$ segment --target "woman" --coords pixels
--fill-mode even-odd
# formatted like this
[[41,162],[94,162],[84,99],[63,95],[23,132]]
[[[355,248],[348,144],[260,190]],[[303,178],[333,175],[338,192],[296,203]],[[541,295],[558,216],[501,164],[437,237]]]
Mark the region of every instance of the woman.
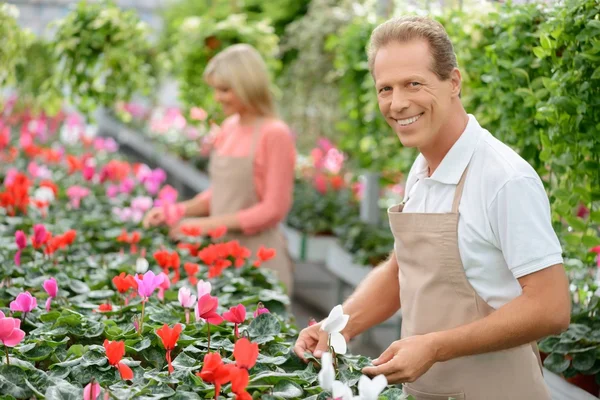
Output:
[[[285,219],[292,203],[295,159],[296,155],[293,137],[287,125],[276,118],[266,65],[258,52],[246,43],[230,46],[210,60],[204,72],[204,79],[214,89],[216,101],[222,106],[224,113],[228,116],[222,125],[212,152],[209,166],[210,188],[191,199],[180,204],[185,211],[183,220],[172,227],[172,234],[176,234],[182,225],[199,227],[203,233],[221,226],[227,226],[228,239],[239,241],[241,245],[248,247],[255,255],[260,246],[276,249],[276,257],[262,265],[273,270],[291,295],[293,284],[293,265],[288,255],[285,239],[277,226]],[[143,221],[145,227],[155,226],[166,222],[162,208],[154,208],[148,212]]]

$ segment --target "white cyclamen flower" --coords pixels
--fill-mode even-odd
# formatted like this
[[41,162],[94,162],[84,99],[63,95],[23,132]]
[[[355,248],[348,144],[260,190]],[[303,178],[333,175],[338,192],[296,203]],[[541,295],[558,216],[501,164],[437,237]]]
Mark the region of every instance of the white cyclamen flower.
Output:
[[52,203],[55,199],[54,192],[49,188],[44,186],[35,190],[34,195],[34,199],[39,201],[44,202]]
[[344,336],[340,333],[346,326],[349,319],[349,315],[344,314],[341,305],[336,305],[331,311],[329,315],[320,328],[329,334],[330,345],[331,345],[337,354],[345,354],[347,350],[347,345]]
[[149,264],[147,260],[144,258],[141,257],[136,260],[136,273],[140,274],[144,274],[148,269],[149,268]]
[[326,352],[322,354],[321,361],[321,369],[318,375],[319,384],[322,389],[326,391],[332,391],[333,385],[334,380],[335,382],[335,372],[332,361],[332,356],[330,352]]
[[387,380],[385,375],[379,375],[372,379],[364,375],[362,375],[359,380],[358,384],[359,396],[354,397],[354,400],[377,400],[382,391],[386,388],[387,384]]
[[353,400],[353,396],[351,388],[346,385],[345,383],[339,381],[335,381],[333,382],[332,395],[333,399],[340,400]]

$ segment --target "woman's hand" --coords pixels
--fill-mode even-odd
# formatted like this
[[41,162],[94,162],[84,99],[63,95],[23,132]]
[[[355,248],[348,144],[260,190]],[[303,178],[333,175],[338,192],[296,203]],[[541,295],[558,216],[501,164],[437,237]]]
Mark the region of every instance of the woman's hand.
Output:
[[163,224],[166,222],[166,218],[164,210],[162,207],[154,207],[147,212],[143,219],[142,223],[144,228],[155,227]]

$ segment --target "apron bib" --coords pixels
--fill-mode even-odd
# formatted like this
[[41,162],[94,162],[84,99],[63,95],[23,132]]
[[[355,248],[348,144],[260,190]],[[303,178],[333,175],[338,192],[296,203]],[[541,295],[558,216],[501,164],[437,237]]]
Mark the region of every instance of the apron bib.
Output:
[[[210,216],[232,214],[251,207],[255,205],[260,201],[257,195],[254,184],[254,157],[260,131],[258,122],[254,129],[249,155],[244,157],[236,157],[219,155],[215,149],[210,156],[209,171],[212,193],[210,208]],[[241,245],[249,248],[252,253],[252,257],[256,256],[257,250],[262,246],[275,249],[276,255],[273,259],[263,263],[260,268],[267,268],[275,271],[278,279],[285,285],[288,294],[291,298],[293,286],[293,263],[289,256],[286,242],[282,233],[277,227],[273,227],[253,235],[247,235],[237,232],[227,233],[226,240],[238,240]]]
[[[459,252],[458,237],[459,206],[468,169],[468,166],[457,185],[451,213],[403,213],[404,203],[391,207],[388,211],[390,226],[395,238],[395,250],[399,268],[400,294],[402,314],[402,338],[455,328],[486,317],[494,311],[477,293],[468,281]],[[459,358],[434,364],[430,370],[414,382],[404,385],[404,391],[419,400],[446,400],[450,397],[460,400],[550,400],[550,395],[543,379],[539,355],[536,342],[507,350]]]

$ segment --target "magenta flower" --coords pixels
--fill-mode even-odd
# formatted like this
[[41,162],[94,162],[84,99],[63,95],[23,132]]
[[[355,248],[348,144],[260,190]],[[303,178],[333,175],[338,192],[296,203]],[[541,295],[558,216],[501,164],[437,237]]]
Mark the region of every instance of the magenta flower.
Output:
[[153,195],[157,193],[159,189],[162,184],[166,179],[166,175],[165,171],[160,168],[152,170],[143,177],[142,181],[146,189],[149,193]]
[[80,206],[81,199],[89,195],[90,191],[89,189],[81,186],[74,185],[67,189],[67,194],[70,200],[71,206],[76,209]]
[[181,220],[185,213],[185,207],[181,204],[163,204],[162,206],[165,218],[165,221],[168,226],[172,226]]
[[14,257],[14,261],[17,266],[20,266],[21,261],[20,259],[22,250],[27,246],[27,238],[24,232],[20,230],[19,230],[15,232],[15,241],[18,247],[18,249]]
[[8,186],[12,184],[14,181],[16,177],[19,172],[17,168],[12,167],[7,170],[3,184],[5,185],[3,186]]
[[58,290],[57,283],[54,277],[53,277],[43,282],[43,286],[44,290],[48,293],[49,297],[46,302],[45,307],[46,305],[46,311],[49,311],[50,309],[52,299],[56,297],[57,295]]
[[24,331],[20,329],[20,320],[15,318],[9,317],[5,317],[4,313],[0,310],[0,341],[7,347],[13,347],[20,343],[23,339],[25,335]]
[[85,165],[82,171],[82,174],[85,180],[87,181],[91,181],[93,178],[95,174],[95,169],[94,165],[90,164],[86,164],[88,165]]
[[36,298],[32,296],[28,291],[20,293],[15,300],[10,303],[10,310],[14,312],[18,311],[23,313],[27,313],[32,311],[33,309],[37,307],[37,302]]
[[270,311],[266,308],[264,307],[262,303],[259,303],[258,306],[253,315],[254,318],[261,314],[270,313]]
[[136,276],[134,278],[138,285],[138,293],[142,298],[145,302],[153,293],[163,282],[164,278],[164,273],[156,275],[151,271],[147,271],[143,276],[142,280]]
[[129,194],[135,187],[135,181],[131,178],[126,178],[120,183],[119,188],[120,193],[122,193]]
[[137,210],[138,210],[144,213],[149,210],[152,206],[153,205],[153,201],[151,197],[147,196],[138,196],[131,201],[131,208]]
[[52,175],[51,171],[45,166],[44,165],[40,166],[34,161],[31,161],[28,165],[28,172],[31,176],[32,178],[37,179],[37,178],[42,179],[51,179]]
[[158,194],[158,198],[155,202],[155,206],[160,206],[166,204],[173,204],[177,201],[178,193],[176,189],[169,185],[165,185]]
[[106,190],[106,193],[107,197],[112,198],[116,197],[118,195],[119,191],[119,187],[115,185],[109,185]]
[[34,232],[33,243],[34,247],[38,247],[45,243],[48,236],[48,232],[43,224],[36,224],[33,228]]

